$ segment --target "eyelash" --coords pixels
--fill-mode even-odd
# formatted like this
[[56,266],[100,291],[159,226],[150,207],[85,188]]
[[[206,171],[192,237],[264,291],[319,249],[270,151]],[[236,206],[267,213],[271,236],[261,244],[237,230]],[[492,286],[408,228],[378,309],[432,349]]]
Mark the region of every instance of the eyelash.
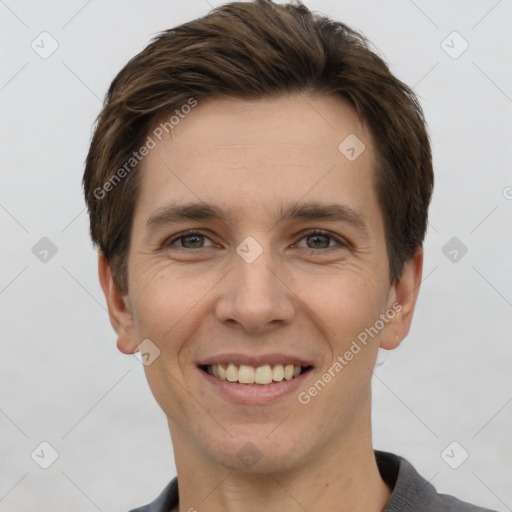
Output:
[[[312,229],[302,234],[300,240],[308,237],[317,235],[320,236],[325,236],[337,242],[339,247],[334,246],[325,248],[321,248],[325,251],[328,250],[337,250],[348,247],[348,243],[339,237],[330,232],[317,229]],[[196,230],[187,230],[168,239],[164,242],[163,247],[167,248],[171,247],[173,243],[188,236],[199,235],[209,238],[207,235],[200,231]],[[208,247],[201,247],[193,249],[182,247],[175,247],[179,250],[192,251],[198,251],[202,249],[208,249]],[[301,248],[312,251],[319,251],[315,248]]]

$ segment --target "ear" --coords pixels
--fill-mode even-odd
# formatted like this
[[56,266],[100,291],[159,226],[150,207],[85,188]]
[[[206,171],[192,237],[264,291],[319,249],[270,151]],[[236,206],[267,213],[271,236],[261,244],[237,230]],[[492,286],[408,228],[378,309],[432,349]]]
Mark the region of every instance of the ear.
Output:
[[136,339],[133,317],[128,295],[121,293],[114,282],[110,265],[103,253],[99,250],[98,255],[98,270],[100,283],[107,302],[109,315],[111,324],[117,335],[117,348],[123,353],[132,355],[138,346]]
[[389,296],[388,309],[396,312],[395,316],[390,320],[382,334],[379,347],[389,350],[396,348],[407,335],[410,328],[422,278],[423,260],[423,250],[421,247],[417,249],[413,258],[405,263],[401,278],[391,287]]

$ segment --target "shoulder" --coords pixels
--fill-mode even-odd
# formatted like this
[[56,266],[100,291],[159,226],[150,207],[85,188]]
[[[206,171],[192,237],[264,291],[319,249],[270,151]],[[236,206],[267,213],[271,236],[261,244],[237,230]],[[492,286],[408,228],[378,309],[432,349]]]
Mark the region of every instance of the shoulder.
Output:
[[[389,500],[382,512],[497,512],[493,510],[480,507],[460,500],[452,496],[437,493],[435,487],[419,474],[412,465],[404,458],[394,454],[375,450],[375,455],[379,470],[384,481],[393,489]],[[169,512],[178,505],[179,500],[177,476],[175,477],[152,503],[129,511],[130,512]]]
[[460,500],[452,496],[438,493],[433,485],[420,475],[406,459],[394,454],[375,450],[375,455],[381,476],[393,489],[391,496],[383,512],[496,512]]
[[448,512],[497,512],[490,509],[480,507],[460,500],[452,496],[447,495],[443,494],[438,495],[440,505],[441,504],[445,508],[439,509]]
[[170,512],[179,502],[177,477],[175,477],[164,489],[154,501],[147,505],[130,510],[129,512]]

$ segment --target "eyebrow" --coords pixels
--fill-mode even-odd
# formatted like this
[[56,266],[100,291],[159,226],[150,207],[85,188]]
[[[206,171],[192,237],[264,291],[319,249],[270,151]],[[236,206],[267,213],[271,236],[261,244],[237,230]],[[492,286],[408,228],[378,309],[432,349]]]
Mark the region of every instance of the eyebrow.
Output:
[[[359,211],[347,205],[335,203],[304,202],[282,204],[273,216],[275,222],[295,220],[315,220],[336,221],[345,223],[368,235],[369,229],[364,217]],[[172,204],[161,207],[150,216],[146,222],[146,231],[153,231],[160,227],[186,220],[216,220],[226,223],[229,217],[238,218],[235,212],[226,212],[215,204],[203,202],[194,202],[182,204]]]

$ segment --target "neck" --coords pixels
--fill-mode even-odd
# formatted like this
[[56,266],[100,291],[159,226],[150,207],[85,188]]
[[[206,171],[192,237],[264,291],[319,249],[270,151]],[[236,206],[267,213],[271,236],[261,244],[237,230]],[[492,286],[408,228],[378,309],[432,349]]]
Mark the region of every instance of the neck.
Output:
[[249,512],[264,510],[268,512],[304,512],[319,512],[327,510],[335,510],[341,512],[382,512],[392,492],[381,478],[376,462],[372,445],[370,419],[365,424],[353,425],[352,433],[339,442],[326,444],[301,464],[282,471],[242,471],[230,469],[212,460],[190,440],[186,433],[172,425],[171,431],[178,479],[180,503],[176,511],[184,512],[189,511],[229,512],[242,510]]

